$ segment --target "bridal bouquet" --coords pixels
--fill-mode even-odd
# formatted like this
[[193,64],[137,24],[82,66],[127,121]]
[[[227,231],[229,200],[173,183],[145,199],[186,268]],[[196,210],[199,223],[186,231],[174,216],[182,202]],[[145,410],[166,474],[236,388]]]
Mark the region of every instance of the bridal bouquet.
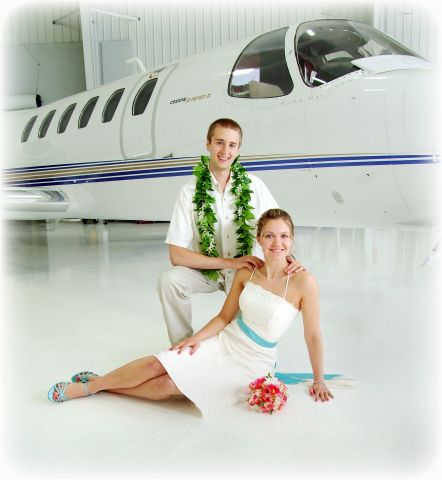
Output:
[[288,398],[286,385],[269,373],[266,377],[262,377],[252,381],[249,385],[249,393],[247,401],[251,409],[271,414],[276,411],[280,410],[285,404]]

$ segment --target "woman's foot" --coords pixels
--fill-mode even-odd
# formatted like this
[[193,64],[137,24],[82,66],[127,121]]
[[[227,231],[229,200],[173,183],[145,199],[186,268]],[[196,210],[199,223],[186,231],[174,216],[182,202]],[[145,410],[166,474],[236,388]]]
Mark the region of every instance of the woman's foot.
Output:
[[89,371],[82,371],[75,374],[71,377],[71,382],[78,383],[87,383],[93,377],[97,377],[98,375],[93,372]]
[[91,395],[95,393],[95,392],[89,390],[89,382],[85,383],[72,383],[60,382],[51,387],[48,393],[48,397],[50,401],[58,403],[64,402],[72,399],[79,398]]

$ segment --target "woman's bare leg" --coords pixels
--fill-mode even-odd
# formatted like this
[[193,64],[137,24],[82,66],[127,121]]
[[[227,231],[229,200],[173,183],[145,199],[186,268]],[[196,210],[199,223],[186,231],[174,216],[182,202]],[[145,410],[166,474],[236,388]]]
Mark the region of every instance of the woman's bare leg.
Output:
[[112,389],[107,391],[114,393],[140,398],[151,400],[164,400],[173,397],[184,396],[167,373],[152,379],[142,384],[132,388],[118,389]]
[[[164,376],[167,372],[155,356],[151,356],[136,360],[114,370],[103,376],[91,377],[87,385],[90,395],[104,390],[109,391],[124,390],[133,389],[153,379]],[[81,383],[70,383],[67,387],[66,393],[70,399],[86,396],[85,385]],[[152,396],[151,390],[155,383],[147,389]]]
[[91,377],[89,383],[89,393],[95,393],[105,390],[123,389],[134,388],[150,380],[167,373],[163,366],[155,356],[149,356],[134,361],[112,371],[103,376]]

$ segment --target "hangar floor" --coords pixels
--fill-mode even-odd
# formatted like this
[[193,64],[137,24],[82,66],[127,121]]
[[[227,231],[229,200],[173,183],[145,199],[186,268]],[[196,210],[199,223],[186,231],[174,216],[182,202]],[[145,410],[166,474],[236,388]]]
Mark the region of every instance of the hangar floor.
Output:
[[[3,230],[5,252],[3,325],[4,387],[3,467],[11,474],[4,478],[196,478],[205,477],[258,478],[276,475],[281,478],[323,478],[332,476],[366,478],[431,478],[439,469],[440,342],[438,292],[440,276],[440,258],[433,256],[425,263],[440,234],[435,231],[412,229],[391,230],[334,228],[298,228],[296,253],[306,267],[317,276],[321,290],[322,327],[325,343],[326,371],[339,371],[356,380],[353,389],[334,390],[335,400],[327,404],[313,403],[302,384],[289,387],[290,398],[284,410],[270,417],[239,407],[212,420],[202,419],[195,407],[184,401],[157,403],[125,398],[107,393],[58,405],[48,402],[46,396],[49,386],[84,368],[102,373],[133,359],[169,347],[155,286],[158,274],[169,266],[164,240],[167,224],[116,223],[89,225],[66,221],[53,224],[38,222],[9,222]],[[309,366],[300,317],[280,346],[280,370],[308,372]],[[218,311],[224,296],[220,293],[194,297],[194,323],[197,328]]]

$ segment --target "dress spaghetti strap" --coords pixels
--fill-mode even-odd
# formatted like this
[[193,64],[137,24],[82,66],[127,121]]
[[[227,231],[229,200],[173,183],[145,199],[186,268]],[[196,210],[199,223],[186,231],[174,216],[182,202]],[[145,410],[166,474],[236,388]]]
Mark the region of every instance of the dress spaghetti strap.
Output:
[[251,276],[250,276],[249,280],[250,282],[255,272],[256,268],[257,267],[255,267],[252,272]]
[[288,284],[290,276],[290,274],[288,274],[287,277],[285,289],[284,296],[284,300],[286,300],[286,296],[287,292]]

